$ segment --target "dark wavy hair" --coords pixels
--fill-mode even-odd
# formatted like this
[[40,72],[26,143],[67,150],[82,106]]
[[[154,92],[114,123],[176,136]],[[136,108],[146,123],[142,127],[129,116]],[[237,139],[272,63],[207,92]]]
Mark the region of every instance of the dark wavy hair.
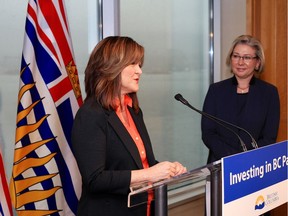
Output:
[[[144,48],[136,42],[130,37],[116,36],[111,36],[104,39],[97,44],[91,54],[85,71],[85,82],[86,100],[91,97],[95,97],[98,102],[105,108],[109,110],[115,110],[116,106],[115,101],[115,97],[120,99],[121,93],[121,73],[125,67],[129,65],[138,63],[143,65],[144,59]],[[139,110],[139,105],[137,96],[136,92],[132,93],[129,93],[129,95],[132,99],[133,108],[137,113]]]

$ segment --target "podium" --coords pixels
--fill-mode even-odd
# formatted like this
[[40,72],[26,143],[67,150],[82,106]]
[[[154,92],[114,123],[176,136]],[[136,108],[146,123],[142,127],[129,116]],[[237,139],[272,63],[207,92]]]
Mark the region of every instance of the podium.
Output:
[[144,203],[138,202],[133,202],[133,198],[139,194],[153,190],[155,202],[155,216],[168,216],[168,193],[178,188],[185,187],[196,184],[200,182],[204,182],[205,186],[206,207],[205,211],[207,216],[217,216],[242,215],[249,216],[260,215],[277,207],[288,202],[288,148],[287,141],[278,143],[223,158],[220,160],[202,167],[197,168],[175,177],[157,182],[131,186],[131,191],[128,196],[128,207],[132,207]]
[[133,202],[133,198],[138,195],[142,193],[146,193],[152,190],[154,191],[155,209],[155,216],[168,216],[168,192],[176,188],[183,187],[190,185],[196,184],[203,181],[206,186],[206,202],[211,204],[208,210],[211,210],[211,216],[218,216],[222,215],[221,212],[221,161],[216,161],[216,162],[209,164],[205,166],[194,169],[175,177],[161,181],[152,183],[148,183],[139,185],[135,185],[131,187],[131,191],[128,196],[128,207],[132,207],[144,203],[137,202]]

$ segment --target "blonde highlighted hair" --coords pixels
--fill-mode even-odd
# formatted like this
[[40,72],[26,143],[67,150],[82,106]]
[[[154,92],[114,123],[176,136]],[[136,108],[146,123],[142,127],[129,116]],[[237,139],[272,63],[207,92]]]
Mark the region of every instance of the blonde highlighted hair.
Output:
[[250,35],[242,35],[238,37],[237,37],[233,42],[226,58],[226,64],[230,69],[231,73],[232,72],[231,67],[231,57],[233,53],[236,46],[240,44],[246,45],[249,46],[255,50],[255,55],[259,61],[260,63],[258,68],[255,68],[255,72],[259,74],[263,71],[265,63],[265,59],[263,47],[260,41]]

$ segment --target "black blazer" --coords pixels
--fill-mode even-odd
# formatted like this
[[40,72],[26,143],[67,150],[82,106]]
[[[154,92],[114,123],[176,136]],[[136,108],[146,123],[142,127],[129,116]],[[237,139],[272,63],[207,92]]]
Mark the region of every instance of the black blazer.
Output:
[[[205,99],[203,107],[203,111],[224,120],[234,124],[243,128],[250,132],[257,142],[259,147],[275,143],[276,141],[279,126],[280,112],[280,104],[278,92],[276,87],[268,83],[254,77],[251,79],[249,93],[245,95],[241,95],[237,94],[237,81],[235,77],[233,77],[226,80],[211,84]],[[228,130],[221,126],[202,116],[201,129],[202,127],[202,140],[209,150],[208,163],[221,159],[223,157],[237,153],[239,153],[243,151],[237,136]],[[233,128],[234,131],[242,138],[248,149],[252,149],[251,140],[249,136],[243,132]]]
[[[139,153],[135,143],[115,112],[103,109],[94,99],[88,99],[80,108],[77,113],[74,121],[72,133],[72,145],[75,156],[82,178],[82,194],[79,202],[77,215],[84,216],[99,216],[116,216],[129,216],[146,215],[146,204],[131,208],[127,207],[128,194],[130,191],[131,170],[137,170],[143,168]],[[150,139],[143,120],[142,111],[137,114],[129,107],[129,110],[145,146],[148,162],[151,167],[157,163],[154,157],[151,144]],[[147,200],[147,193],[138,199]]]

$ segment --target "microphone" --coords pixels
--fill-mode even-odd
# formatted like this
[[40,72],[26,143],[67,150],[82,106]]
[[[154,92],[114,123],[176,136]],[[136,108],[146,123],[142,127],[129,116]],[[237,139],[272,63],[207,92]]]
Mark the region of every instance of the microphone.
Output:
[[255,150],[257,147],[258,149],[258,145],[256,141],[250,133],[245,129],[231,123],[218,118],[207,113],[201,111],[192,106],[186,99],[184,99],[182,95],[178,93],[178,94],[175,95],[174,98],[179,101],[193,110],[210,119],[222,126],[236,135],[240,142],[243,151],[247,151],[247,148],[245,144],[238,134],[233,130],[230,128],[225,125],[227,125],[231,126],[245,132],[251,139],[252,143],[251,143]]

